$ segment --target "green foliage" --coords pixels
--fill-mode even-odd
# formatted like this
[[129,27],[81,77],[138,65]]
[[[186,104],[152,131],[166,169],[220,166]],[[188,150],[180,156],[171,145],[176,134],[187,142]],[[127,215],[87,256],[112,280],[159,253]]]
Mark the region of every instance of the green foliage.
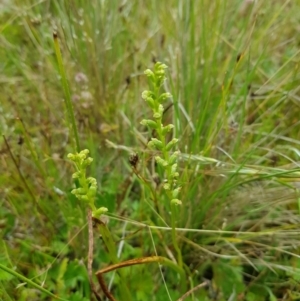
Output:
[[[77,261],[70,261],[66,258],[61,261],[62,262],[57,263],[48,271],[49,283],[49,288],[55,291],[60,292],[60,295],[63,296],[69,300],[90,300],[90,287],[87,272],[85,266],[81,263]],[[76,293],[70,293],[74,291]]]
[[245,289],[245,285],[243,282],[242,271],[242,267],[239,265],[235,266],[233,263],[228,260],[220,260],[213,264],[214,281],[216,286],[220,289],[225,299],[229,298],[231,294],[235,293],[237,295],[242,293]]

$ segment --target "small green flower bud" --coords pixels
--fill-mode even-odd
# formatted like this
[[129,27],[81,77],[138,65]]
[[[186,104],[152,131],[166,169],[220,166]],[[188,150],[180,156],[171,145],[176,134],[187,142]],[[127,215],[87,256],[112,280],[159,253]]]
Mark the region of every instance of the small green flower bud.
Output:
[[146,69],[144,72],[145,75],[150,76],[154,76],[154,74],[150,69]]
[[179,153],[179,151],[175,151],[170,157],[169,160],[169,164],[172,165],[175,163],[178,157]]
[[174,128],[174,125],[173,124],[169,124],[169,125],[162,127],[162,134],[164,135],[169,132]]
[[87,180],[88,183],[92,185],[97,185],[97,180],[93,177],[88,177]]
[[160,69],[163,69],[161,70],[166,69],[169,67],[165,64],[161,63],[160,63]]
[[162,103],[163,102],[169,98],[173,97],[172,96],[172,94],[168,92],[164,93],[159,96],[158,102]]
[[91,164],[93,160],[93,158],[89,157],[87,158],[83,161],[81,165],[83,169],[84,168],[85,168]]
[[87,195],[76,195],[76,197],[80,200],[85,202],[89,202],[89,199]]
[[144,71],[144,74],[152,80],[150,81],[154,81],[155,80],[155,76],[153,72],[149,69],[148,69]]
[[86,157],[89,153],[89,150],[87,149],[85,149],[81,151],[80,154],[84,154]]
[[173,175],[177,170],[177,164],[176,163],[172,165],[171,168],[171,174],[173,177]]
[[166,146],[166,150],[169,151],[178,143],[178,139],[177,138],[173,138]]
[[148,97],[152,97],[153,95],[154,94],[150,91],[146,90],[142,92],[142,98],[146,100]]
[[181,187],[178,187],[172,191],[172,196],[174,199],[177,198],[179,193],[181,189]]
[[159,140],[156,138],[151,138],[151,140],[148,144],[151,142],[151,145],[155,147],[157,150],[161,150],[163,146],[163,143]]
[[158,108],[158,112],[162,115],[164,111],[164,109],[163,105],[160,104]]
[[172,199],[171,202],[172,204],[177,205],[182,205],[182,201],[181,201],[178,199]]
[[86,159],[86,155],[83,153],[81,153],[77,155],[78,160],[80,165],[81,165],[84,160]]
[[86,179],[88,180],[87,181],[90,186],[90,188],[97,188],[97,182],[95,178],[91,177],[90,177]]
[[162,115],[161,113],[157,112],[153,114],[153,118],[156,119],[161,119]]
[[175,178],[179,177],[179,173],[177,172],[176,172],[172,174],[173,178]]
[[82,151],[77,155],[79,159],[80,160],[85,160],[89,152],[87,149]]
[[165,75],[165,71],[162,69],[160,69],[156,71],[156,74],[158,78],[161,78]]
[[156,156],[155,159],[157,163],[163,167],[164,167],[168,166],[168,162],[160,157],[158,156]]
[[108,210],[106,207],[101,207],[97,209],[92,212],[93,217],[99,218],[102,214],[106,213]]
[[160,104],[157,111],[154,113],[153,118],[158,119],[160,119],[162,116],[164,111],[164,107]]
[[155,108],[155,102],[153,98],[151,97],[147,97],[145,100],[149,106],[150,108],[154,110]]
[[168,68],[167,65],[164,64],[160,62],[156,62],[155,66],[154,67],[155,73],[159,72],[163,72],[165,71],[163,70]]
[[170,190],[170,188],[171,188],[169,183],[165,183],[163,186],[164,189],[166,190]]
[[146,90],[142,92],[142,97],[143,99],[147,99],[150,95],[149,94],[150,91]]
[[147,145],[150,149],[156,149],[155,144],[154,145],[153,141],[149,141]]
[[144,125],[150,127],[152,129],[156,129],[158,125],[157,124],[156,122],[152,120],[147,120],[145,119],[140,122],[143,126]]
[[76,179],[80,177],[82,173],[80,172],[82,171],[78,171],[72,174],[72,176],[73,179]]
[[71,153],[70,152],[67,156],[67,158],[73,161],[74,161],[75,157],[75,155]]
[[75,195],[85,195],[87,193],[85,189],[80,187],[76,189],[74,189],[70,192]]
[[93,197],[96,195],[97,191],[97,187],[93,186],[92,185],[89,189],[88,194],[87,192],[88,197],[92,198]]

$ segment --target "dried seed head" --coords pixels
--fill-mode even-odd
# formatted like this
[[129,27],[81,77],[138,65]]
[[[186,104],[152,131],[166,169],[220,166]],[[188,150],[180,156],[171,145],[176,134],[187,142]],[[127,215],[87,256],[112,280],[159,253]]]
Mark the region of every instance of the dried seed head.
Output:
[[134,168],[136,168],[137,165],[139,160],[139,157],[137,153],[134,153],[130,155],[129,160],[130,165]]

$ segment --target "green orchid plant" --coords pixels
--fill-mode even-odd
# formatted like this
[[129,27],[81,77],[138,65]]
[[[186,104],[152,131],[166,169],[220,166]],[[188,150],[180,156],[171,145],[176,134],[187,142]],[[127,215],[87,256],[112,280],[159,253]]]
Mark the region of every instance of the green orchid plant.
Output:
[[161,152],[161,154],[155,157],[156,162],[164,169],[166,178],[165,183],[163,187],[166,191],[171,203],[175,205],[180,205],[183,203],[178,198],[181,187],[177,183],[177,179],[179,175],[177,168],[178,167],[177,162],[179,151],[172,151],[179,141],[175,138],[168,142],[166,135],[173,130],[174,126],[172,123],[164,126],[162,121],[163,117],[164,108],[162,103],[173,96],[169,93],[160,93],[161,88],[166,79],[165,73],[166,65],[159,62],[157,62],[152,72],[149,68],[144,72],[150,80],[152,86],[152,90],[147,90],[142,93],[142,97],[153,111],[153,119],[145,119],[141,121],[141,124],[147,126],[151,129],[156,131],[158,138],[151,138],[147,146],[151,149],[157,150]]
[[148,147],[159,152],[155,157],[157,164],[162,167],[165,176],[163,187],[170,202],[171,208],[172,239],[174,247],[177,253],[178,264],[181,268],[183,264],[181,252],[176,237],[176,206],[182,205],[182,201],[180,200],[179,195],[181,188],[178,184],[177,180],[179,176],[178,169],[178,159],[179,151],[174,150],[179,140],[175,137],[168,141],[167,136],[173,129],[175,125],[171,124],[163,125],[163,118],[164,108],[163,103],[173,96],[167,92],[161,92],[163,84],[166,80],[165,70],[167,67],[164,63],[157,62],[154,67],[153,71],[149,69],[145,70],[145,73],[149,79],[150,83],[150,90],[147,90],[142,93],[142,97],[153,111],[153,119],[142,119],[141,124],[146,126],[150,129],[156,131],[157,138],[152,138],[148,143]]
[[68,154],[67,158],[74,162],[76,168],[76,172],[72,176],[73,179],[77,179],[79,183],[79,187],[70,192],[75,195],[77,199],[85,203],[89,206],[92,211],[93,217],[98,218],[109,210],[105,207],[96,208],[95,203],[95,198],[97,191],[97,182],[95,178],[91,177],[86,177],[86,170],[88,166],[93,162],[93,158],[89,157],[88,158],[89,150],[85,149],[78,153],[72,154],[73,153]]

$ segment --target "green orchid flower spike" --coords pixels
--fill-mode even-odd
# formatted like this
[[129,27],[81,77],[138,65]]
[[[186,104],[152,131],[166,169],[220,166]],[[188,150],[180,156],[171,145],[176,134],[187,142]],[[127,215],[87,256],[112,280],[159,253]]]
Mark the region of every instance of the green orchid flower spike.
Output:
[[162,153],[155,157],[156,162],[164,169],[166,177],[164,187],[170,200],[171,204],[178,205],[182,203],[177,197],[181,187],[177,186],[177,179],[179,175],[177,171],[177,161],[179,153],[178,151],[172,151],[178,143],[178,139],[174,137],[171,141],[167,141],[166,135],[174,129],[174,125],[172,124],[163,125],[162,121],[164,109],[163,104],[167,99],[173,97],[169,92],[161,93],[160,90],[166,79],[165,70],[167,66],[159,62],[154,65],[154,70],[147,69],[144,73],[146,74],[150,81],[151,90],[147,90],[142,93],[142,97],[153,111],[153,119],[145,119],[141,121],[141,124],[147,126],[150,130],[155,130],[157,134],[157,138],[151,138],[147,146],[151,149],[160,151]]
[[79,183],[79,187],[70,192],[75,195],[77,199],[85,203],[91,208],[93,216],[99,218],[103,214],[109,210],[105,207],[96,208],[95,203],[95,199],[97,191],[97,182],[95,178],[91,177],[86,178],[86,168],[92,163],[93,159],[89,156],[88,158],[89,150],[85,149],[78,153],[73,154],[71,153],[67,155],[67,158],[74,162],[76,168],[76,172],[72,176],[73,179],[77,179]]
[[178,169],[178,164],[177,164],[179,152],[175,150],[179,140],[175,137],[169,141],[167,137],[168,133],[172,132],[174,125],[172,124],[163,125],[163,118],[164,108],[163,103],[173,96],[167,92],[161,92],[161,88],[166,80],[165,70],[167,66],[159,62],[157,62],[154,67],[154,71],[148,69],[144,72],[148,77],[150,86],[150,90],[147,90],[142,93],[142,97],[151,109],[153,114],[153,119],[145,119],[141,121],[142,125],[146,126],[151,130],[155,130],[157,135],[148,142],[148,147],[159,152],[155,157],[156,163],[163,169],[165,177],[163,187],[164,190],[170,203],[171,213],[172,237],[173,244],[177,254],[177,260],[178,264],[182,269],[183,263],[181,251],[177,241],[176,226],[176,207],[182,205],[182,203],[179,196],[181,188],[178,184],[177,180],[179,176]]

